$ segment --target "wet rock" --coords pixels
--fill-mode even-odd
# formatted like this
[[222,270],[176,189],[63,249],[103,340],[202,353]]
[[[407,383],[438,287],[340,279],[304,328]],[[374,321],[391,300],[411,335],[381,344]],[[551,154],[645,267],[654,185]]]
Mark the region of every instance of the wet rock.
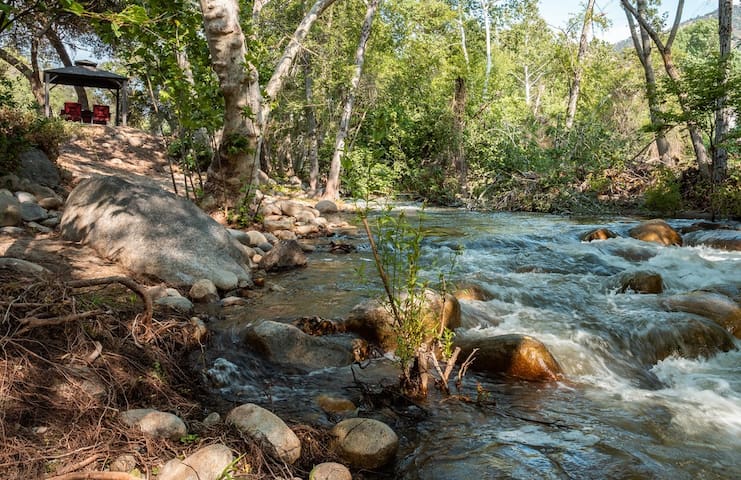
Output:
[[342,464],[331,462],[327,462],[315,466],[311,471],[309,475],[309,480],[352,480],[351,472]]
[[217,388],[225,387],[237,381],[239,377],[239,367],[227,360],[220,357],[215,360],[213,366],[207,370],[206,374],[212,385],[213,385]]
[[321,395],[316,398],[316,402],[325,413],[336,414],[346,414],[353,412],[357,409],[356,405],[350,400],[343,398],[334,397],[325,395]]
[[679,356],[685,358],[711,357],[720,352],[726,352],[735,349],[734,341],[730,334],[720,326],[708,320],[696,318],[683,318],[672,321],[657,323],[653,322],[646,331],[638,335],[639,339],[633,353],[646,365],[652,365],[671,356]]
[[[221,302],[222,307],[243,306],[248,304],[248,301],[244,298],[236,296],[229,296],[222,299]],[[257,277],[254,280],[256,286],[259,286]]]
[[618,235],[610,230],[605,228],[598,228],[600,229],[593,230],[584,234],[579,239],[584,242],[588,242],[601,240],[605,240],[618,237]]
[[301,445],[300,441],[293,431],[277,416],[271,412],[257,405],[249,403],[237,407],[230,411],[226,418],[226,422],[233,425],[243,432],[259,441],[265,442],[272,447],[279,458],[287,463],[292,464],[301,456]]
[[307,263],[307,259],[301,247],[297,241],[293,240],[281,241],[272,248],[260,261],[259,266],[262,269],[269,272],[304,267]]
[[178,440],[187,434],[187,429],[184,422],[177,416],[173,414],[152,409],[133,409],[121,413],[120,417],[124,424],[130,427],[137,427],[146,435],[157,438],[166,438],[172,440]]
[[225,229],[191,202],[155,187],[133,184],[119,178],[98,176],[82,180],[67,199],[61,225],[62,234],[65,239],[82,242],[94,248],[102,257],[115,260],[133,272],[158,278],[172,285],[192,285],[197,279],[208,278],[219,288],[225,290],[251,285],[249,263],[241,244],[229,235]]
[[57,166],[48,157],[44,152],[38,149],[31,149],[23,152],[19,155],[20,167],[18,173],[20,178],[24,178],[28,180],[48,187],[55,188],[60,186],[61,180]]
[[642,223],[628,231],[629,235],[633,238],[643,241],[656,243],[667,246],[683,246],[683,241],[681,235],[663,220],[659,219],[654,219]]
[[731,251],[741,251],[741,230],[716,229],[718,230],[711,230],[695,231],[684,235],[685,245],[690,246],[705,246],[722,250]]
[[703,291],[694,291],[689,293],[670,296],[662,300],[661,305],[666,309],[670,311],[680,311],[695,314],[710,319],[716,323],[736,337],[741,339],[741,307],[733,300],[724,295],[718,293]]
[[471,338],[456,338],[454,343],[462,349],[459,361],[465,360],[472,351],[477,348],[476,358],[470,368],[473,370],[499,374],[530,381],[554,381],[560,379],[563,375],[561,367],[544,344],[538,340],[527,335],[517,334],[509,334],[493,337]]
[[339,210],[335,203],[329,200],[321,200],[317,202],[314,208],[322,214],[326,214],[337,213]]
[[352,339],[348,336],[318,336],[308,335],[293,325],[272,321],[264,321],[255,326],[245,330],[245,342],[258,351],[271,361],[309,370],[350,365],[354,360],[352,349]]
[[224,478],[222,475],[234,460],[233,454],[230,448],[222,444],[214,444],[202,448],[187,457],[182,461],[176,458],[166,463],[157,476],[157,480],[215,480]]
[[0,226],[4,227],[7,226],[16,226],[20,224],[22,220],[21,211],[21,204],[10,191],[2,189],[0,192]]
[[623,274],[620,279],[620,293],[625,293],[629,291],[644,294],[658,294],[663,292],[663,280],[660,274],[648,271],[637,271]]
[[334,426],[330,433],[335,437],[335,445],[337,452],[343,460],[355,467],[373,469],[379,468],[391,462],[397,454],[399,443],[398,436],[389,426],[377,420],[366,418],[353,418],[344,420]]
[[[358,305],[352,309],[344,323],[346,330],[354,332],[371,342],[379,345],[386,351],[394,351],[398,343],[394,329],[395,323],[392,313],[380,300],[368,300]],[[426,330],[434,332],[438,330],[441,318],[447,328],[453,330],[461,326],[461,309],[458,301],[452,294],[446,294],[445,299],[438,293],[429,289],[424,292],[421,309],[423,322]]]
[[483,301],[493,300],[494,296],[482,286],[477,284],[464,284],[459,286],[453,294],[458,300]]
[[212,281],[208,279],[200,279],[192,285],[189,291],[189,296],[192,301],[196,303],[213,303],[219,301],[219,295],[216,287]]

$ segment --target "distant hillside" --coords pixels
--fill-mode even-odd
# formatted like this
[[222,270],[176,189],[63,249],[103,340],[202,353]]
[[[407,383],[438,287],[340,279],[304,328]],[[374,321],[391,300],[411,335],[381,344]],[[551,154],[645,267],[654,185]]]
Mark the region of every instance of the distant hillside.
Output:
[[[735,7],[732,21],[733,25],[733,44],[736,49],[741,48],[741,9]],[[685,21],[680,24],[680,29],[695,22],[706,19],[715,19],[717,22],[718,13],[717,9],[704,15],[695,17]],[[615,50],[620,51],[626,48],[633,48],[632,38],[627,38],[614,44]]]

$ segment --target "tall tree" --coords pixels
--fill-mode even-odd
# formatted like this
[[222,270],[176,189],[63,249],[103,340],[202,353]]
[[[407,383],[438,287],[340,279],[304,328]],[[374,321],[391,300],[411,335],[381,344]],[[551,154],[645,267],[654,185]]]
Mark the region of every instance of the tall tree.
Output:
[[583,23],[579,45],[577,56],[575,63],[567,107],[566,124],[566,129],[572,129],[576,112],[582,76],[582,64],[586,55],[589,35],[595,0],[588,0]]
[[[622,5],[637,20],[650,36],[657,48],[662,58],[667,74],[672,81],[678,84],[681,79],[680,73],[674,62],[671,49],[679,27],[680,26],[684,0],[679,0],[678,3],[673,25],[665,42],[645,16],[639,13],[629,0],[621,0]],[[704,144],[700,129],[690,114],[687,102],[688,97],[686,92],[679,91],[678,96],[679,103],[687,118],[687,125],[699,169],[704,177],[709,178],[710,173],[708,157]]]
[[719,46],[719,60],[720,76],[718,80],[719,88],[722,93],[717,100],[715,119],[715,137],[713,155],[713,181],[719,183],[727,177],[728,153],[723,144],[729,129],[731,112],[727,105],[727,87],[730,64],[732,28],[732,0],[719,0],[719,22],[718,26]]
[[[629,25],[633,44],[643,69],[646,87],[646,93],[648,104],[651,125],[655,133],[655,141],[659,157],[663,159],[668,155],[669,149],[669,143],[661,126],[660,109],[655,75],[651,61],[651,39],[646,29],[641,24],[636,29],[636,24],[633,16],[630,11],[624,8]],[[647,18],[647,0],[637,0],[637,11],[640,16]]]
[[488,90],[489,78],[492,66],[492,55],[491,32],[491,18],[489,8],[489,0],[481,0],[481,7],[484,23],[485,40],[486,50],[486,62],[483,91],[483,98],[486,99],[488,95]]
[[370,0],[367,5],[366,11],[355,56],[355,66],[342,113],[336,139],[325,191],[322,198],[335,199],[339,196],[341,163],[345,150],[345,141],[349,128],[356,93],[362,73],[367,43],[370,37],[373,22],[381,0]]

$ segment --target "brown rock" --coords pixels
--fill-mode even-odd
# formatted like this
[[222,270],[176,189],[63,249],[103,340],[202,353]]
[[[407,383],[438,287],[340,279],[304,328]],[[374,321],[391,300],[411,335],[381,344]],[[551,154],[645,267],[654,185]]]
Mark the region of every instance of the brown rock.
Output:
[[531,381],[553,381],[558,380],[563,376],[561,367],[544,344],[535,338],[520,334],[508,334],[494,337],[470,339],[456,339],[456,343],[462,350],[459,360],[465,360],[472,351],[477,348],[476,358],[470,368],[474,370],[489,372]]
[[643,241],[657,243],[667,246],[683,246],[683,240],[681,235],[663,220],[659,219],[654,219],[642,223],[628,231],[630,237]]
[[717,293],[702,291],[694,291],[689,293],[671,296],[662,301],[662,306],[670,311],[680,311],[695,314],[710,319],[725,329],[737,338],[741,338],[741,309],[737,303],[731,299],[721,294]]
[[582,235],[581,241],[588,242],[599,240],[605,240],[618,237],[618,235],[610,230],[605,228],[599,228]]
[[629,289],[636,293],[647,294],[658,294],[663,292],[663,280],[660,274],[647,271],[638,271],[624,274],[621,279],[621,284],[620,293],[626,293]]
[[395,458],[399,444],[398,436],[390,427],[382,422],[367,418],[354,418],[341,421],[331,430],[331,434],[336,438],[335,446],[341,458],[353,466],[361,468],[375,469],[384,466]]
[[495,297],[480,285],[474,284],[464,285],[461,285],[453,294],[458,300],[489,301]]
[[281,270],[303,267],[307,265],[307,259],[299,243],[294,240],[288,240],[286,241],[281,241],[262,257],[259,267],[267,272]]

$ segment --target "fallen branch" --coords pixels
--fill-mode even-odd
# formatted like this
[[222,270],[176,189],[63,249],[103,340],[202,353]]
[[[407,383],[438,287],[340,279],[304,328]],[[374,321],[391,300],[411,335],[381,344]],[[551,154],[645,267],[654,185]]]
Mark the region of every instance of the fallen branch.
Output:
[[143,322],[148,332],[151,330],[151,324],[153,313],[153,303],[151,298],[147,291],[140,285],[128,277],[117,276],[115,277],[107,277],[95,279],[78,280],[66,283],[73,288],[80,288],[118,283],[130,289],[141,298],[145,305],[145,312]]
[[67,315],[59,317],[45,318],[30,317],[21,319],[19,322],[23,327],[17,332],[20,334],[35,328],[42,327],[54,326],[99,315],[105,312],[102,310],[94,310],[75,314]]
[[47,477],[46,480],[142,480],[138,477],[136,477],[124,472],[77,472],[51,477]]

